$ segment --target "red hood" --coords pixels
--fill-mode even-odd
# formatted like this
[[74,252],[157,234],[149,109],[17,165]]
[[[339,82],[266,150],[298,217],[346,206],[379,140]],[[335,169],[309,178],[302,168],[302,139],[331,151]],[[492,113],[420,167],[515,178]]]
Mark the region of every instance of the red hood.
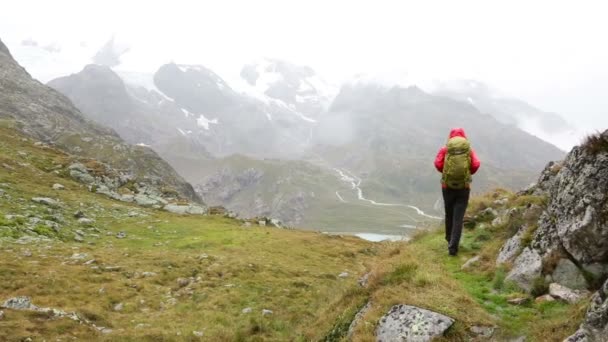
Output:
[[465,133],[464,129],[460,128],[453,128],[450,132],[449,137],[450,139],[454,137],[462,137],[466,139],[467,138]]

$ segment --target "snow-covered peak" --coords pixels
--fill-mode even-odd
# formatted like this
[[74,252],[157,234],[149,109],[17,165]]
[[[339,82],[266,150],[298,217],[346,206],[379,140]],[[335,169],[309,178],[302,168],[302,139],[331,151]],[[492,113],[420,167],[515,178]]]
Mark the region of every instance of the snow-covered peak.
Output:
[[233,82],[233,87],[238,91],[244,94],[255,98],[267,104],[287,107],[312,122],[320,113],[326,109],[337,94],[338,88],[333,86],[317,75],[313,69],[307,66],[300,66],[281,60],[264,58],[244,66],[240,74],[240,79]]

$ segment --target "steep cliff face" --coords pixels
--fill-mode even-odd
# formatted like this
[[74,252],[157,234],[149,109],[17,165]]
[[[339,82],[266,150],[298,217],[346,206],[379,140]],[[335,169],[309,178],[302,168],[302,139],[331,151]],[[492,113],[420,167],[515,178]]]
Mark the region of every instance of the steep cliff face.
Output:
[[608,130],[589,138],[583,145],[574,148],[562,162],[549,164],[543,172],[537,184],[526,190],[526,194],[545,196],[547,201],[546,207],[542,212],[534,230],[527,229],[532,238],[529,243],[522,243],[524,233],[520,231],[505,244],[503,251],[510,249],[514,245],[520,246],[521,254],[512,256],[513,266],[507,278],[515,282],[526,290],[531,290],[535,283],[559,284],[578,291],[599,290],[592,296],[592,303],[580,330],[568,341],[605,341],[608,334],[608,302],[606,296],[608,272]]

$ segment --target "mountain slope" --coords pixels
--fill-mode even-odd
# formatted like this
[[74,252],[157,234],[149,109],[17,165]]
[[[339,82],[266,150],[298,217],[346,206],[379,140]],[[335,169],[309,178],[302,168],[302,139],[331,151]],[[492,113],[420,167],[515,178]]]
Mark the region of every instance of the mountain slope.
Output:
[[519,99],[501,96],[485,84],[470,80],[444,82],[437,85],[432,94],[448,97],[469,103],[483,113],[494,117],[503,124],[516,126],[527,132],[559,146],[567,146],[577,141],[575,135],[575,127],[556,113],[545,112]]
[[[439,176],[432,163],[439,147],[443,145],[451,128],[463,126],[482,162],[480,173],[474,177],[474,188],[480,190],[489,189],[496,186],[504,186],[518,188],[530,183],[548,160],[561,158],[564,154],[559,149],[514,127],[501,124],[490,116],[481,114],[469,104],[444,97],[430,95],[415,87],[404,88],[396,87],[391,89],[369,84],[346,85],[334,102],[330,111],[319,124],[314,152],[336,166],[349,170],[363,179],[363,187],[374,197],[387,201],[396,201],[414,196],[431,196],[436,198]],[[426,204],[433,203],[427,197]]]
[[[19,124],[19,128],[29,135],[45,142],[53,144],[71,153],[86,157],[92,157],[109,164],[115,168],[128,171],[142,181],[152,184],[163,183],[174,188],[180,195],[193,200],[200,200],[191,187],[172,168],[150,149],[128,145],[111,130],[97,124],[83,116],[66,97],[55,90],[36,81],[6,53],[0,53],[0,117],[16,120]],[[7,47],[0,43],[1,51],[7,51]]]
[[[327,97],[311,69],[275,61],[243,68],[242,76],[258,93],[231,86],[212,71],[202,66],[168,64],[161,67],[154,76],[153,87],[135,74],[125,77],[147,85],[147,89],[126,84],[109,68],[89,66],[78,74],[54,80],[50,84],[70,97],[84,113],[99,122],[106,122],[130,142],[148,144],[168,161],[195,186],[200,194],[214,204],[222,205],[245,216],[270,216],[300,227],[308,226],[335,231],[373,231],[400,235],[440,212],[439,176],[432,166],[433,158],[453,126],[464,126],[484,164],[475,179],[474,190],[481,191],[500,186],[519,188],[529,184],[548,160],[561,158],[564,154],[556,148],[514,127],[502,124],[489,115],[484,115],[468,103],[426,93],[417,88],[388,88],[366,84],[353,84],[344,86],[327,111]],[[297,99],[306,95],[311,102],[298,103]],[[260,175],[254,182],[243,181],[252,175]],[[226,196],[226,189],[231,189],[231,196]],[[362,215],[351,216],[352,210]]]

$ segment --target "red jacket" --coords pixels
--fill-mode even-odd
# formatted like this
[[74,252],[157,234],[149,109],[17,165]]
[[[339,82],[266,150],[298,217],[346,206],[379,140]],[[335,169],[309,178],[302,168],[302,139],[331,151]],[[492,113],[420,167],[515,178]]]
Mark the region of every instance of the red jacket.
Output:
[[[439,172],[443,172],[444,165],[445,161],[445,157],[447,152],[447,147],[443,146],[439,151],[435,159],[434,163],[435,167]],[[479,168],[481,164],[474,150],[472,148],[470,154],[471,158],[471,162],[470,169],[471,174],[475,174]],[[465,133],[462,128],[453,128],[450,133],[449,138],[458,137],[456,136],[467,138]],[[442,187],[446,189],[446,185],[442,183]]]

